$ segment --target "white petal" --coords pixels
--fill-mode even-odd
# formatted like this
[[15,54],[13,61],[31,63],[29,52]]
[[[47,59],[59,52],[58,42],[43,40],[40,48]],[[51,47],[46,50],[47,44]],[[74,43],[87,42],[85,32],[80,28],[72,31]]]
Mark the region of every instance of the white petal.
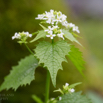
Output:
[[15,38],[15,36],[12,36],[12,40],[16,39]]
[[46,37],[50,37],[50,35],[46,35]]
[[72,89],[69,91],[73,92],[76,90]]
[[69,86],[68,82],[67,84],[66,82],[65,86]]
[[48,33],[52,35],[53,31],[48,31]]
[[54,34],[51,36],[55,37],[57,35]]
[[47,29],[43,31],[45,31],[46,32],[50,30]]
[[62,97],[59,97],[59,101],[62,100]]
[[32,37],[32,34],[29,34],[29,37]]
[[50,38],[53,39],[53,37]]

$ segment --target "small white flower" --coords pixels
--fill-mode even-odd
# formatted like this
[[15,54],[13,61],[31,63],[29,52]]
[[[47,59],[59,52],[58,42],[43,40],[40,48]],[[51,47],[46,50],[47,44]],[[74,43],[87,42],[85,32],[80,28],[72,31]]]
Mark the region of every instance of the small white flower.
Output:
[[29,37],[32,37],[32,34],[29,34]]
[[46,37],[50,37],[52,39],[57,35],[53,34],[49,34],[51,35],[46,35]]
[[20,34],[16,32],[14,35],[13,37],[12,35],[12,40],[15,39],[20,39]]
[[68,27],[71,28],[73,29],[71,30],[78,32],[76,33],[80,33],[79,28],[78,30],[78,26],[74,26],[76,25],[72,23],[68,23]]
[[32,34],[29,34],[29,32],[23,32],[18,34],[21,36],[24,35],[26,37],[32,37]]
[[12,36],[12,40],[15,39],[15,36]]
[[57,36],[63,39],[64,39],[63,35],[65,34],[63,33],[59,33],[61,34],[57,34]]
[[74,26],[73,29],[73,31],[77,31],[75,32],[80,33],[79,28],[78,30],[78,26]]
[[60,30],[60,33],[57,34],[57,36],[63,39],[64,39],[63,35],[65,34],[61,31],[63,30]]
[[55,98],[51,98],[52,101],[56,99]]
[[50,24],[52,21],[51,17],[50,19],[49,17],[46,22]]
[[59,97],[59,101],[62,100],[62,97]]
[[72,92],[76,91],[74,89],[70,89],[70,92],[74,93]]
[[40,19],[40,20],[44,19],[44,16],[46,15],[40,14],[37,15],[39,16],[34,19]]
[[68,82],[67,84],[66,82],[65,86],[69,86]]
[[64,26],[67,28],[68,26],[68,22],[67,21],[63,21],[62,24]]
[[62,22],[65,21],[66,21],[67,16],[63,14],[61,16]]
[[75,26],[76,25],[72,23],[68,23],[68,25],[70,28],[74,28]]
[[29,32],[25,32],[17,33],[17,31],[14,35],[13,37],[12,35],[12,39],[20,39],[26,37],[24,38],[32,37],[32,34],[29,34]]
[[57,25],[55,26],[53,26],[53,30],[59,28]]
[[51,26],[48,26],[48,29],[44,30],[46,32],[50,34],[45,36],[48,37],[50,37],[52,40],[56,35],[57,34],[53,34],[53,29],[57,27],[52,28]]
[[58,16],[58,14],[56,20],[53,21],[56,21],[56,25],[58,22],[62,22],[61,17],[62,16]]
[[50,26],[48,26],[48,29],[44,30],[46,32],[50,34],[54,33],[53,32],[52,30],[54,29]]

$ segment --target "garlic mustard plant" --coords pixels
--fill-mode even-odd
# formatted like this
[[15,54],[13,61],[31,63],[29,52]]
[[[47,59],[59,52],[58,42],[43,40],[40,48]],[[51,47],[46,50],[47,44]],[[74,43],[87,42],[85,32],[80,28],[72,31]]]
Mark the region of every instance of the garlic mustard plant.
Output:
[[[42,100],[38,97],[34,95],[31,97],[38,103],[77,103],[76,101],[78,101],[78,103],[86,103],[91,103],[90,100],[85,97],[81,95],[81,92],[75,92],[75,86],[76,86],[82,83],[77,83],[69,85],[67,82],[64,86],[63,84],[63,89],[58,88],[60,89],[53,91],[56,92],[60,92],[61,95],[56,98],[53,98],[49,99],[49,95],[50,77],[54,87],[56,87],[56,77],[59,69],[63,70],[62,63],[63,62],[68,62],[66,58],[70,59],[74,64],[80,73],[83,75],[82,69],[83,71],[84,67],[84,62],[82,57],[82,53],[80,52],[78,48],[77,49],[73,43],[73,42],[77,43],[80,45],[81,45],[77,39],[78,35],[74,33],[80,33],[78,26],[74,26],[76,25],[72,23],[68,23],[66,15],[59,11],[50,10],[49,12],[46,11],[42,14],[38,14],[38,16],[34,19],[39,20],[40,20],[40,24],[39,25],[41,26],[42,30],[29,34],[29,32],[23,32],[15,33],[12,37],[13,41],[15,39],[19,40],[17,42],[21,44],[24,44],[29,51],[30,53],[31,54],[20,61],[19,62],[17,66],[13,66],[11,71],[9,75],[5,77],[5,81],[3,83],[0,87],[0,91],[7,89],[7,90],[11,88],[15,90],[16,91],[18,87],[23,85],[30,84],[35,78],[34,74],[37,67],[42,65],[47,71],[46,85],[45,94],[45,100]],[[35,41],[40,40],[39,43],[35,45],[35,49],[31,50],[27,45],[27,43],[36,43],[35,42]],[[30,38],[33,39],[29,41],[26,39]],[[45,39],[41,40],[39,39],[43,38]],[[35,37],[32,35],[36,35]],[[75,100],[74,101],[74,102],[71,101]]]

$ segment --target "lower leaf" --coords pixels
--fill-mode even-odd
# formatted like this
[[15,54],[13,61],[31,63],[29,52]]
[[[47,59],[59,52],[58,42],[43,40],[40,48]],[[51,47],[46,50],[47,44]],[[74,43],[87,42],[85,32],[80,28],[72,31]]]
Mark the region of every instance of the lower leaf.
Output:
[[76,92],[74,93],[69,94],[71,93],[69,93],[62,96],[61,95],[61,100],[56,103],[92,103],[91,100],[86,97],[87,96],[81,95],[81,92]]
[[74,45],[71,45],[71,50],[68,54],[69,59],[71,60],[80,73],[84,76],[83,72],[82,71],[84,68],[85,70],[84,65],[85,63],[82,56],[82,51],[81,53],[77,47],[76,49]]
[[15,90],[20,86],[28,84],[30,84],[33,79],[34,81],[34,76],[35,70],[38,65],[38,62],[36,58],[32,55],[31,55],[29,56],[28,56],[21,60],[17,66],[14,66],[9,75],[5,77],[5,81],[3,83],[0,88],[0,92],[1,91],[5,89],[7,89],[7,90],[11,88],[13,88]]

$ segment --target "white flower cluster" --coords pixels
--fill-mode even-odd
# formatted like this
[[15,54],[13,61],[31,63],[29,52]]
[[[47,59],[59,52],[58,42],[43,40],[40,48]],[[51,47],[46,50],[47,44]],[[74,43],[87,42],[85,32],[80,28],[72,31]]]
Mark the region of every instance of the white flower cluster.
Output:
[[56,36],[60,37],[60,38],[64,39],[63,34],[64,36],[64,34],[61,29],[60,30],[58,26],[52,26],[54,27],[49,26],[47,27],[49,28],[44,31],[46,32],[50,35],[46,35],[46,37],[50,37],[52,39]]
[[63,14],[59,11],[59,12],[52,10],[50,10],[50,12],[45,11],[45,13],[41,14],[40,13],[36,19],[45,20],[46,20],[46,23],[53,24],[58,24],[60,21],[62,23],[66,21],[67,16]]
[[[68,17],[66,15],[62,14],[63,13],[59,11],[59,12],[52,10],[50,10],[50,12],[45,11],[45,13],[37,15],[39,16],[34,19],[45,20],[46,22],[47,23],[52,24],[53,28],[55,28],[53,27],[58,25],[58,23],[60,23],[67,28],[70,29],[75,32],[76,30],[77,33],[81,33],[80,32],[78,28],[79,27],[74,25],[76,24],[68,23],[66,19]],[[54,39],[52,38],[56,36],[56,35],[52,34],[52,32],[48,33],[51,35],[46,37],[50,37],[52,39]],[[57,36],[63,38],[63,34],[61,31],[61,33],[57,35]],[[48,28],[49,28],[49,27],[48,26]],[[52,31],[52,30],[51,29],[51,31]]]
[[17,31],[14,35],[13,37],[12,35],[12,39],[25,39],[23,38],[27,39],[28,37],[32,37],[32,34],[29,34],[29,32],[25,32],[17,33]]
[[76,90],[75,89],[67,87],[70,85],[67,83],[62,87],[66,90],[69,90],[67,91],[72,93]]
[[66,27],[67,28],[72,28],[72,31],[79,33],[81,32],[79,30],[77,25],[76,27],[75,24],[71,23],[68,23],[67,21],[62,24],[62,25]]

